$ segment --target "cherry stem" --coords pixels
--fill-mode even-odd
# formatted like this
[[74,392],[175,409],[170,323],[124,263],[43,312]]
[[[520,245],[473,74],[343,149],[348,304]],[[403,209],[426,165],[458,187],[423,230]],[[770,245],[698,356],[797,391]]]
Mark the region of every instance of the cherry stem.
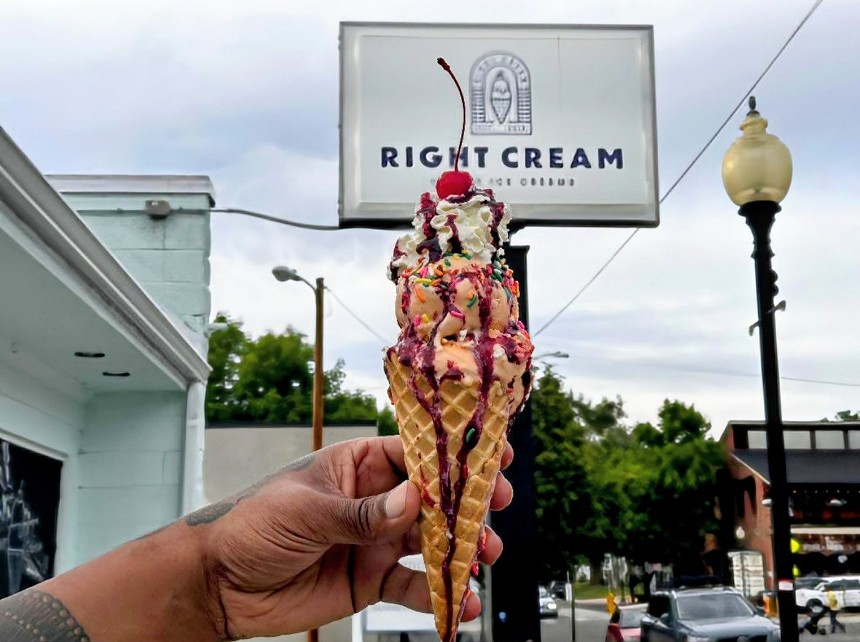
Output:
[[458,172],[458,166],[464,138],[466,115],[466,108],[464,95],[461,87],[449,64],[441,57],[437,59],[437,63],[448,73],[453,80],[459,93],[462,107],[462,115],[460,139],[459,140],[457,152],[455,159],[454,171]]

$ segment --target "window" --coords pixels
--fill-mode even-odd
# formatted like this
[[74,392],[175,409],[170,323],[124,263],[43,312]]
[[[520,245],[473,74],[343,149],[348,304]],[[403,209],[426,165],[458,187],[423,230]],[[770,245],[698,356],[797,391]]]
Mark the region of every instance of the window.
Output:
[[748,433],[748,447],[751,449],[766,449],[766,435],[764,430],[750,430]]
[[803,450],[807,450],[811,449],[811,436],[810,431],[804,430],[786,430],[784,433],[784,443],[786,449]]
[[707,594],[679,597],[677,601],[679,618],[690,620],[702,620],[739,617],[750,617],[753,613],[752,608],[738,595],[727,593],[721,594]]
[[844,435],[843,431],[837,430],[815,430],[815,446],[817,450],[830,449],[834,449],[843,450],[845,447]]
[[639,627],[644,612],[640,609],[622,609],[621,611],[619,625],[622,628],[632,628]]
[[665,613],[669,613],[670,608],[668,596],[658,595],[652,597],[649,603],[648,610],[648,614],[654,617],[658,618]]

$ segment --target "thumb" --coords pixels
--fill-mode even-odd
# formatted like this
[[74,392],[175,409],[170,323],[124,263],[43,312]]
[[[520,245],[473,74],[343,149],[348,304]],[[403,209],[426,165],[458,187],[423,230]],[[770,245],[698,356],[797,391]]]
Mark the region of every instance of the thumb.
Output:
[[377,541],[391,539],[406,533],[417,520],[419,510],[420,498],[417,488],[408,479],[386,493],[357,499],[343,498],[332,498],[333,502],[330,511],[326,511],[328,523],[323,523],[319,533],[331,544],[369,544]]

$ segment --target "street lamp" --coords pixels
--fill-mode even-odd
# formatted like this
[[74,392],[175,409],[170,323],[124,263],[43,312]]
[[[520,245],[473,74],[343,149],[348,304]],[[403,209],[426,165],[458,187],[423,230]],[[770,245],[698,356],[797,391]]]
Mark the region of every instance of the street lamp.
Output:
[[[293,281],[300,281],[304,283],[314,291],[316,311],[314,355],[314,370],[312,416],[312,434],[313,450],[316,451],[322,448],[323,406],[323,307],[324,279],[320,277],[316,279],[316,287],[291,268],[284,266],[276,266],[272,271],[275,278],[280,282]],[[308,642],[318,642],[318,629],[309,629],[307,637]]]
[[322,446],[323,408],[323,367],[322,363],[323,353],[323,295],[325,287],[323,278],[316,278],[316,287],[300,275],[294,269],[284,266],[278,266],[271,270],[276,279],[281,282],[292,281],[300,281],[306,284],[315,293],[316,317],[314,354],[314,375],[313,390],[312,429],[313,451],[319,450]]
[[722,178],[726,191],[733,202],[740,206],[739,214],[744,217],[753,234],[754,248],[752,256],[755,264],[758,316],[770,490],[774,565],[782,642],[795,642],[799,639],[796,612],[790,542],[790,512],[780,395],[775,322],[776,273],[772,270],[770,230],[791,183],[792,163],[789,150],[778,138],[766,132],[767,122],[756,109],[755,97],[749,99],[750,110],[740,127],[743,133],[731,146],[723,159]]

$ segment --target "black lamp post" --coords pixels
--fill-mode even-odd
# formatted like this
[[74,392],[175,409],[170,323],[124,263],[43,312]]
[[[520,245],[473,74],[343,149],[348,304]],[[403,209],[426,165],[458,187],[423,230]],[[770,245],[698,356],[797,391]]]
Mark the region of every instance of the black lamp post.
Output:
[[740,127],[744,134],[732,144],[723,161],[722,176],[726,190],[753,233],[759,332],[770,489],[774,570],[782,642],[795,642],[799,639],[790,544],[790,511],[780,394],[775,322],[776,273],[772,270],[770,230],[780,209],[779,203],[787,193],[792,179],[792,164],[789,150],[779,139],[766,131],[767,122],[756,109],[755,98],[751,97],[749,102],[750,110]]

